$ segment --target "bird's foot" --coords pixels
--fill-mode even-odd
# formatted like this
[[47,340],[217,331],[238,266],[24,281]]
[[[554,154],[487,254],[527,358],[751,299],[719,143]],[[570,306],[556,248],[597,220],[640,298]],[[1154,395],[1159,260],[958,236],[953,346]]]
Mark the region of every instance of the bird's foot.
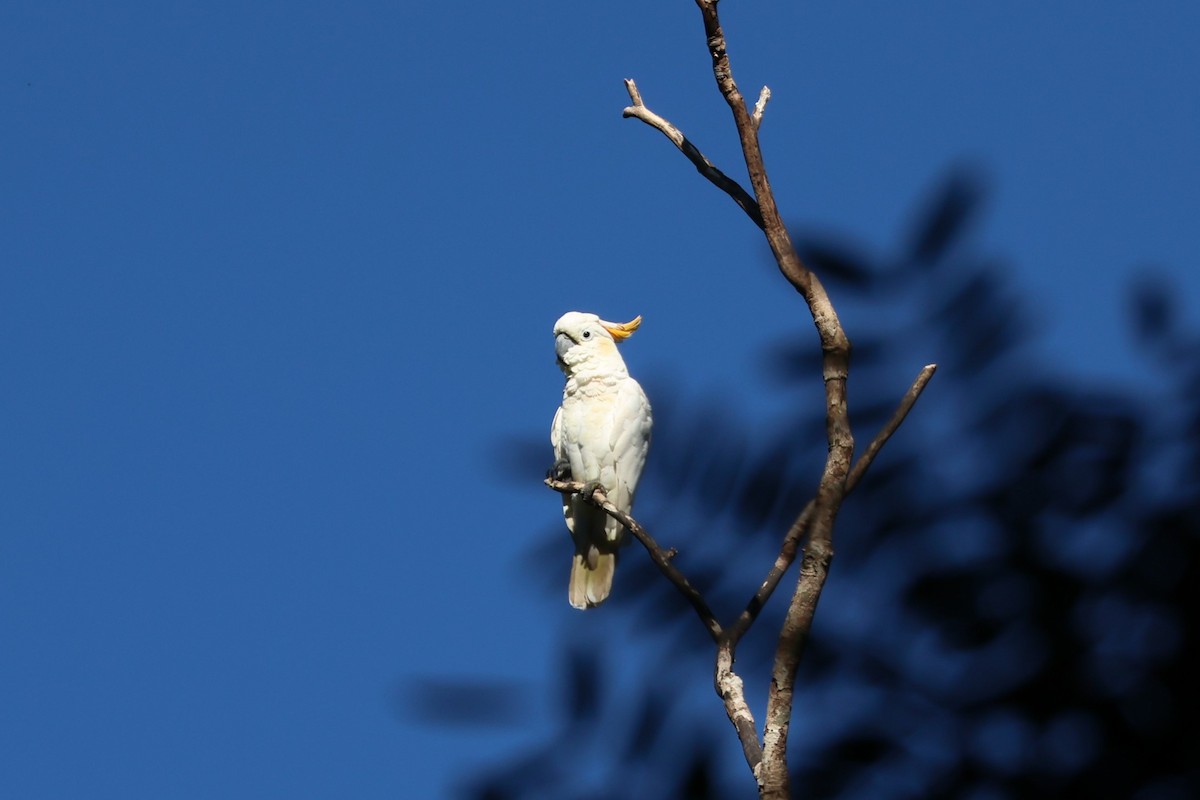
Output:
[[557,460],[547,472],[547,479],[554,481],[568,481],[572,480],[572,476],[569,461],[563,460]]
[[593,500],[595,492],[598,490],[604,491],[604,488],[600,482],[594,480],[585,483],[581,492],[581,495],[589,501]]

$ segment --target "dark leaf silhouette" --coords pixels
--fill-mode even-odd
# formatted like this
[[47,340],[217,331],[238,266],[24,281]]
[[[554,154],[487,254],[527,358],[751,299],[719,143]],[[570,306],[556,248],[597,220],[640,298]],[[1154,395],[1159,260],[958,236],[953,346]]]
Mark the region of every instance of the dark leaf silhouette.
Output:
[[826,234],[805,234],[797,237],[796,249],[805,265],[822,277],[822,280],[831,284],[840,284],[861,290],[865,290],[873,284],[873,278],[868,259],[847,242],[836,240],[833,236]]
[[685,771],[676,797],[680,800],[715,800],[725,796],[719,793],[713,779],[712,770],[713,755],[709,752],[708,748],[701,748],[695,753]]
[[929,205],[923,212],[911,236],[910,242],[904,250],[908,262],[914,264],[930,264],[943,258],[955,242],[963,237],[974,214],[978,211],[984,192],[982,182],[970,169],[960,167],[952,171],[935,193]]
[[433,723],[458,726],[480,726],[510,725],[520,720],[521,710],[527,699],[527,688],[515,682],[490,679],[469,679],[451,680],[426,677],[401,690],[399,698],[402,715]]
[[586,723],[593,720],[598,714],[601,706],[604,686],[597,657],[592,648],[586,651],[580,647],[575,647],[568,654],[565,672],[568,679],[565,688],[564,704],[568,711],[568,718],[576,723]]
[[1174,306],[1169,284],[1162,277],[1144,271],[1132,284],[1130,290],[1131,309],[1134,333],[1141,342],[1157,345],[1163,344],[1174,330],[1177,311]]
[[656,687],[647,687],[642,693],[628,741],[621,757],[624,762],[635,763],[649,758],[666,722],[669,709],[668,694],[656,690]]
[[945,368],[964,373],[980,373],[1021,340],[1024,321],[1016,301],[1002,286],[1000,268],[993,266],[948,282],[950,288],[938,300],[929,318],[941,327]]

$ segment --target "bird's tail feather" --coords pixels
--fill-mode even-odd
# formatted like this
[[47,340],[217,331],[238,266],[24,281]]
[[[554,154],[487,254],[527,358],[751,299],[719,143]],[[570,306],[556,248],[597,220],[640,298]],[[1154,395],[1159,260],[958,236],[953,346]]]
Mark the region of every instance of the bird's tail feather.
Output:
[[594,545],[584,545],[584,548],[578,548],[572,563],[569,585],[569,601],[572,606],[579,609],[585,609],[597,606],[607,598],[611,592],[617,557],[615,549],[603,553]]

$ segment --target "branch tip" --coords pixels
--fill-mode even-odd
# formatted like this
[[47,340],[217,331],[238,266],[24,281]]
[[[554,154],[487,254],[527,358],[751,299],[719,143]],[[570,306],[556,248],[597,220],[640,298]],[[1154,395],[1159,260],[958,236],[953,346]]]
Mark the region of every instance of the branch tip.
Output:
[[635,82],[633,78],[626,78],[624,81],[629,96],[634,106],[639,107],[645,106],[643,100]]
[[768,86],[763,86],[758,99],[755,105],[752,116],[752,120],[756,128],[760,126],[762,121],[766,106],[771,97],[771,92]]

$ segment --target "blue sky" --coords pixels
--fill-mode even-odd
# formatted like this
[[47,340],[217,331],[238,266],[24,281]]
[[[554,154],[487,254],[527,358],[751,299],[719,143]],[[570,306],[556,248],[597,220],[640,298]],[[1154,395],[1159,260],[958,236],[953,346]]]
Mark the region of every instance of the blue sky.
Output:
[[[728,112],[713,86],[698,15],[692,2],[597,4],[68,3],[13,1],[0,8],[0,369],[4,491],[0,522],[0,795],[19,797],[438,796],[462,768],[457,748],[496,758],[539,731],[539,716],[517,732],[429,730],[397,713],[397,699],[422,676],[487,676],[551,685],[556,632],[589,621],[530,585],[520,561],[560,513],[535,474],[523,490],[496,460],[496,441],[545,436],[561,388],[549,328],[565,309],[647,321],[625,352],[635,374],[669,375],[686,389],[720,391],[751,411],[762,401],[747,389],[756,348],[804,322],[798,298],[767,268],[757,230],[654,131],[622,116],[625,77],[730,175],[742,175]],[[1146,264],[1173,276],[1189,318],[1200,303],[1200,103],[1195,88],[1200,7],[1190,3],[877,3],[755,2],[722,9],[737,78],[750,96],[765,82],[774,92],[761,136],[784,217],[851,237],[875,253],[898,247],[917,204],[952,163],[975,164],[994,186],[975,240],[1006,260],[1058,368],[1099,381],[1134,382],[1140,366],[1125,337],[1127,278]],[[844,313],[849,334],[878,309]],[[912,374],[937,353],[913,353]]]

